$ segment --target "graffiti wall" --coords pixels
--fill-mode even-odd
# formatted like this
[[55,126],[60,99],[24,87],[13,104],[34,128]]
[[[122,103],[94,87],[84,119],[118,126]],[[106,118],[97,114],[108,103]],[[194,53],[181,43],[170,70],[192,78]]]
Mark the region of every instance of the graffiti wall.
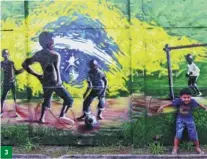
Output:
[[[1,106],[2,144],[18,144],[18,135],[8,136],[8,131],[15,133],[22,132],[34,142],[40,142],[44,144],[77,145],[98,145],[102,143],[110,145],[114,143],[126,145],[134,145],[139,146],[150,143],[157,137],[165,144],[171,145],[176,132],[175,127],[176,115],[191,115],[192,102],[185,103],[181,97],[189,92],[179,93],[184,87],[191,91],[190,96],[199,103],[201,108],[193,110],[199,135],[203,142],[207,141],[206,134],[207,128],[205,122],[207,115],[204,109],[207,102],[207,89],[206,85],[207,69],[206,29],[207,25],[205,8],[206,0],[155,1],[149,0],[76,0],[58,1],[2,1],[1,36]],[[177,100],[181,99],[179,106],[174,106],[173,101]],[[167,50],[163,50],[167,44],[169,45]],[[184,103],[187,108],[181,108]],[[176,111],[182,109],[183,112]]]

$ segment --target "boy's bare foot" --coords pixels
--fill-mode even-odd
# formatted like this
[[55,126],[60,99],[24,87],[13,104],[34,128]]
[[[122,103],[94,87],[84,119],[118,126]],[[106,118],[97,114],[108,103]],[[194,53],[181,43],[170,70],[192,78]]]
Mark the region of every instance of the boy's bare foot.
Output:
[[47,111],[50,111],[50,108],[49,107],[45,107],[46,112]]
[[196,152],[199,154],[203,155],[204,153],[199,147],[197,150],[196,148]]
[[39,122],[41,124],[45,123],[45,119],[40,119]]
[[103,120],[104,118],[102,114],[103,114],[102,111],[103,110],[98,110],[97,117],[98,120]]
[[104,116],[103,118],[102,114],[101,114],[97,116],[97,119],[100,120],[104,120]]
[[20,117],[21,119],[21,115],[16,112],[15,115],[15,117]]
[[60,122],[63,121],[65,121],[71,124],[72,125],[74,125],[74,120],[71,119],[65,116],[63,116],[59,118]]
[[87,114],[84,114],[76,119],[79,121],[83,121],[85,119],[86,115]]
[[202,94],[200,91],[197,96],[199,97],[203,95]]
[[172,155],[178,155],[178,151],[175,149],[172,150]]

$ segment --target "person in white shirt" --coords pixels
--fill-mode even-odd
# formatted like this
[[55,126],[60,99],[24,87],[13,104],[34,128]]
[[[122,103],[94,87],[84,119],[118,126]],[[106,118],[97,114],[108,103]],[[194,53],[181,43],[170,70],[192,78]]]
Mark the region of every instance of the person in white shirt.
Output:
[[202,94],[199,90],[197,84],[197,80],[200,74],[200,70],[197,65],[193,62],[193,56],[191,54],[187,54],[189,55],[186,55],[186,60],[188,64],[187,63],[188,70],[186,76],[187,78],[188,76],[188,86],[192,88],[196,94],[197,96],[201,96]]

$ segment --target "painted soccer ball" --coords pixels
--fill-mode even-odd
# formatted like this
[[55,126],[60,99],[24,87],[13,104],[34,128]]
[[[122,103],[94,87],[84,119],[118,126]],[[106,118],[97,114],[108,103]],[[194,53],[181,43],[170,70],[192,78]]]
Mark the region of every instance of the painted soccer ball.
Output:
[[97,123],[97,120],[95,116],[93,115],[88,115],[85,119],[85,123],[86,127],[90,129],[95,127]]

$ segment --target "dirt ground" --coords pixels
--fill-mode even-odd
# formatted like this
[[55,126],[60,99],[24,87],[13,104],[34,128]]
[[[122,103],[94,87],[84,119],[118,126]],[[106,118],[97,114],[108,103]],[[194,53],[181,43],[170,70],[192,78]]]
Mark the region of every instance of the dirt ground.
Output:
[[[41,106],[41,101],[25,102],[27,101],[18,101],[17,112],[22,117],[15,117],[14,106],[12,100],[7,100],[4,109],[5,114],[1,118],[1,124],[18,123],[27,123],[36,126],[55,127],[59,129],[71,129],[75,131],[80,133],[87,132],[85,129],[84,121],[78,122],[75,119],[82,114],[82,99],[75,99],[74,105],[71,110],[67,114],[67,116],[75,120],[75,124],[73,126],[65,122],[59,122],[58,118],[62,105],[60,101],[53,101],[50,109],[46,113],[46,123],[40,124],[37,122],[40,116]],[[130,97],[123,97],[111,99],[106,99],[106,106],[105,110],[103,114],[105,119],[99,122],[97,129],[101,127],[119,126],[122,123],[131,119],[132,118],[136,118],[147,114],[149,116],[157,114],[157,109],[162,105],[171,101],[167,99],[160,99],[150,96],[137,95],[133,95]],[[207,97],[194,97],[198,102],[203,104],[207,104]],[[99,101],[95,100],[92,104],[91,109],[95,116],[97,111],[96,107]],[[171,107],[164,110],[164,114],[176,110]]]
[[[62,107],[61,100],[60,102],[54,101],[51,103],[51,107],[50,110],[47,110],[45,120],[46,118],[46,123],[42,124],[40,124],[37,122],[40,116],[41,106],[40,101],[27,102],[23,101],[18,101],[17,108],[17,110],[18,114],[22,117],[15,117],[14,105],[12,100],[7,100],[4,107],[4,113],[2,117],[1,118],[1,122],[2,124],[6,124],[27,123],[36,126],[55,127],[59,129],[71,129],[75,131],[83,133],[81,132],[85,131],[85,128],[84,121],[75,121],[75,125],[73,125],[73,126],[66,122],[60,122],[58,118],[60,111]],[[97,129],[100,127],[104,127],[115,126],[119,125],[130,118],[128,117],[129,105],[129,98],[127,97],[122,97],[124,98],[111,99],[107,99],[106,102],[106,106],[105,110],[103,114],[104,118],[104,120],[100,121],[99,122]],[[74,105],[73,105],[72,109],[68,111],[67,116],[75,120],[78,116],[82,115],[82,102],[84,102],[80,99],[75,99]],[[96,107],[99,101],[95,100],[92,104],[91,109],[93,114],[96,115],[97,110]]]
[[[131,98],[131,103],[132,111],[136,112],[142,110],[139,108],[145,108],[147,113],[149,116],[153,115],[157,115],[157,111],[159,107],[166,104],[171,102],[171,100],[167,99],[160,99],[156,97],[151,96],[147,96],[133,95]],[[207,97],[193,97],[197,102],[202,104],[207,105]],[[169,107],[164,109],[163,113],[166,113],[171,112],[176,110],[172,107]]]

